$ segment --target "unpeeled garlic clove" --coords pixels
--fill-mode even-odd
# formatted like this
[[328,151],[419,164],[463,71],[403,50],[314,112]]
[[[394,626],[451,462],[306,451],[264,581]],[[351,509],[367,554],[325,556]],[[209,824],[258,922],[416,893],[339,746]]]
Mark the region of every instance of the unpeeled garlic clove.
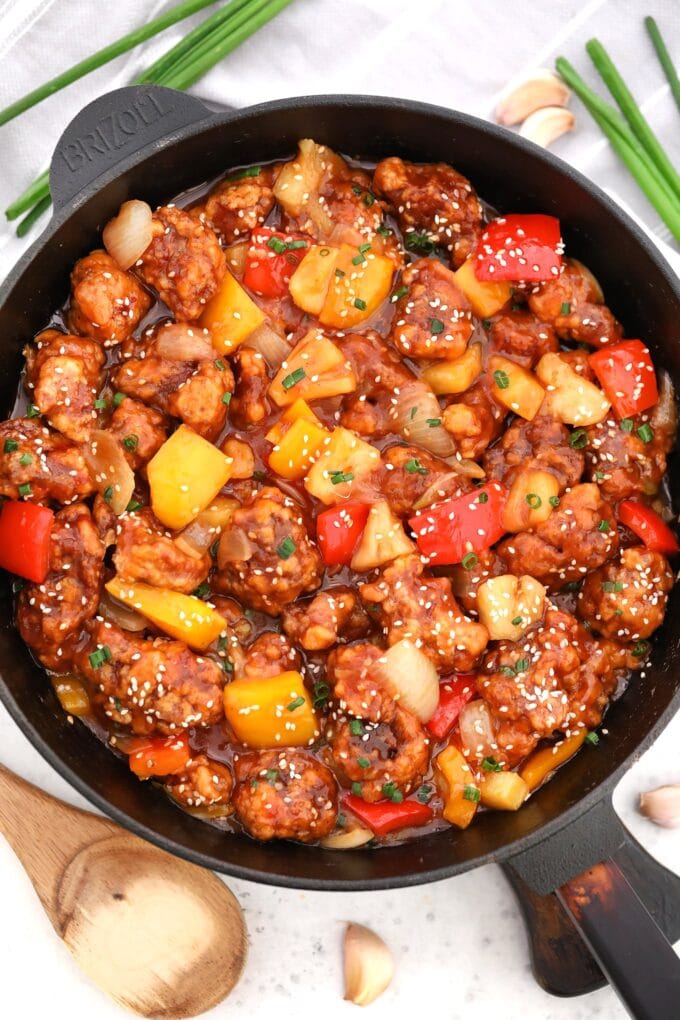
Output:
[[562,135],[573,130],[575,126],[575,117],[570,111],[562,107],[551,106],[535,111],[522,123],[519,134],[537,144],[547,148],[558,138]]
[[380,996],[389,985],[393,977],[394,969],[391,952],[385,943],[376,933],[359,924],[349,923],[345,931],[344,950],[345,999],[361,1006],[368,1005]]
[[538,69],[530,73],[526,78],[512,86],[502,95],[495,112],[495,119],[500,125],[509,126],[521,123],[535,111],[545,107],[565,107],[569,100],[571,92],[564,82],[549,69]]
[[669,828],[680,828],[680,785],[666,785],[640,795],[639,809],[642,814],[658,825]]

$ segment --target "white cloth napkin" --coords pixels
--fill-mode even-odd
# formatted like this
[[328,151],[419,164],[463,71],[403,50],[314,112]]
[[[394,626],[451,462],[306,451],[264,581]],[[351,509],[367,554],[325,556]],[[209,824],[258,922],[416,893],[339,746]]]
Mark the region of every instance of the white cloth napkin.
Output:
[[[680,165],[680,118],[642,23],[644,13],[655,15],[676,58],[680,15],[677,0],[646,0],[643,8],[626,0],[537,0],[529,4],[511,4],[501,0],[319,0],[294,0],[293,4],[213,70],[192,89],[196,94],[239,107],[273,98],[314,93],[368,93],[420,99],[490,118],[498,93],[511,78],[534,66],[552,66],[557,55],[566,55],[598,90],[604,90],[584,51],[584,43],[594,35],[605,43],[675,162]],[[122,0],[104,6],[87,0],[0,0],[0,106],[8,104],[50,77],[178,2]],[[209,8],[68,88],[1,128],[0,211],[48,164],[56,140],[72,116],[86,103],[107,90],[124,85],[214,9]],[[614,191],[661,240],[669,240],[667,231],[577,100],[571,101],[578,120],[577,130],[557,143],[554,150],[602,186]],[[6,274],[26,246],[38,236],[40,225],[23,241],[16,240],[12,226],[0,221],[0,279]]]

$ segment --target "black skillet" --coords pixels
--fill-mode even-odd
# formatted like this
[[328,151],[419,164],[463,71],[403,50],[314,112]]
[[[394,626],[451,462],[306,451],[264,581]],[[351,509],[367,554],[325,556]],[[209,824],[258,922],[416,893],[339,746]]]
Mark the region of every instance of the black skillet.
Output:
[[[6,576],[0,582],[0,696],[20,727],[49,762],[96,806],[142,837],[200,864],[245,879],[326,891],[392,888],[438,880],[490,861],[503,862],[534,926],[535,966],[543,985],[563,995],[595,986],[602,977],[569,933],[564,905],[632,1014],[645,1020],[676,1020],[680,1013],[680,964],[661,931],[676,939],[680,934],[680,883],[653,863],[621,827],[610,805],[615,782],[664,727],[680,704],[675,677],[680,656],[680,589],[674,590],[664,626],[655,639],[651,663],[607,714],[607,734],[596,748],[587,747],[517,813],[484,813],[467,831],[441,831],[400,846],[335,853],[286,843],[262,845],[218,830],[183,813],[150,784],[141,784],[85,727],[69,725],[51,689],[12,625],[11,594]],[[667,368],[680,392],[680,295],[676,278],[649,240],[604,194],[559,159],[498,128],[459,113],[417,103],[368,97],[334,96],[285,100],[236,112],[216,114],[195,98],[156,87],[120,89],[94,102],[76,117],[59,141],[50,170],[55,215],[42,236],[18,264],[0,292],[0,412],[9,413],[16,391],[23,344],[46,324],[54,308],[65,300],[72,263],[100,243],[100,230],[122,202],[132,196],[157,204],[231,166],[261,162],[292,153],[299,138],[309,136],[343,152],[377,159],[394,153],[417,161],[447,160],[469,177],[482,197],[500,210],[550,212],[561,219],[568,252],[591,267],[628,335],[650,343],[656,364]],[[627,880],[635,882],[657,924]],[[671,488],[679,488],[678,473],[670,472]]]

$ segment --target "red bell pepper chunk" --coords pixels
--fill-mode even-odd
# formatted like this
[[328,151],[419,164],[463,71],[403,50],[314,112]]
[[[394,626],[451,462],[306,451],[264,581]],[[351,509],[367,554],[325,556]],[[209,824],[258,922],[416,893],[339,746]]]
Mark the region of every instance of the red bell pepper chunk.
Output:
[[648,348],[639,340],[633,339],[606,346],[589,356],[590,366],[597,377],[607,397],[620,418],[627,418],[648,409],[658,402],[658,394],[655,370]]
[[551,216],[539,214],[523,214],[504,216],[489,223],[482,234],[475,253],[475,274],[480,281],[545,281],[558,276],[562,262],[561,254],[562,244],[559,220]]
[[651,550],[670,555],[680,552],[680,545],[674,532],[653,509],[638,501],[630,499],[620,502],[618,509],[618,515],[621,522],[642,540],[645,545]]
[[125,743],[125,749],[129,756],[129,767],[139,778],[148,778],[152,776],[164,776],[183,771],[191,757],[188,741],[186,734],[181,734],[167,738],[143,737],[133,738]]
[[473,674],[458,674],[441,682],[440,689],[439,704],[434,714],[427,723],[426,727],[437,740],[444,740],[452,729],[463,707],[473,696],[476,692],[476,686]]
[[343,800],[343,805],[370,828],[377,835],[383,835],[407,827],[424,825],[433,819],[433,811],[427,804],[423,804],[416,801],[407,800],[397,803],[388,800],[370,803],[355,795],[347,795]]
[[251,245],[248,252],[243,282],[251,290],[260,296],[269,297],[281,297],[287,295],[289,281],[310,245],[309,239],[297,234],[288,234],[263,227],[253,231],[251,238]]
[[45,580],[49,567],[49,557],[50,539],[54,516],[50,509],[30,503],[17,501],[5,501],[0,512],[0,567],[34,582],[41,583]]
[[[493,545],[505,532],[502,521],[508,491],[499,483],[493,481],[470,493],[447,500],[435,506],[424,509],[409,519],[409,525],[414,532],[419,550],[436,565],[455,564],[461,562],[467,567],[468,557]],[[474,565],[474,558],[470,564],[470,568]]]
[[366,524],[371,505],[351,500],[342,506],[337,506],[324,511],[319,514],[316,521],[317,537],[324,561],[328,565],[349,565],[355,548]]

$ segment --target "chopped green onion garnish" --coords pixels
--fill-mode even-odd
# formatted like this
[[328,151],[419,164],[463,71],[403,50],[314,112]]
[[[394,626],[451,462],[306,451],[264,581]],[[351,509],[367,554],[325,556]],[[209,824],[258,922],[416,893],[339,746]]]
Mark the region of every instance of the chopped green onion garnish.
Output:
[[615,582],[611,581],[602,581],[602,588],[604,592],[611,593],[618,593],[624,590],[624,586],[622,582],[618,581]]
[[647,444],[651,442],[654,438],[654,433],[653,429],[648,425],[650,424],[645,423],[637,429],[637,434],[642,441]]
[[294,711],[298,708],[305,704],[305,700],[303,696],[298,696],[292,701],[287,705],[287,711]]
[[498,772],[502,771],[502,765],[497,762],[495,758],[491,756],[486,756],[482,761],[482,767],[485,771],[492,772]]
[[371,244],[372,243],[368,242],[362,244],[358,246],[358,251],[363,254],[371,250]]
[[505,371],[501,370],[496,370],[493,375],[494,380],[499,389],[507,389],[509,386],[509,376]]
[[620,425],[621,430],[627,433],[631,433],[634,425],[632,418],[626,418],[621,420]]
[[371,763],[369,758],[363,757],[357,758],[357,763],[360,768],[369,768]]
[[288,390],[294,386],[306,376],[305,368],[299,367],[283,379],[282,385],[285,390]]
[[574,449],[583,449],[588,443],[588,436],[585,429],[581,428],[572,432],[569,438],[569,444]]
[[230,182],[252,177],[259,176],[262,171],[262,167],[258,165],[259,166],[254,166],[237,171],[226,178]]
[[515,669],[516,673],[519,673],[525,671],[529,668],[530,662],[529,658],[524,657],[518,660],[515,665]]
[[512,625],[515,626],[521,626],[523,622],[523,618],[520,614],[520,616],[516,616],[512,621]]
[[561,316],[566,316],[570,314],[571,310],[571,306],[570,302],[562,302],[560,312]]
[[596,746],[600,743],[600,738],[598,734],[594,731],[589,731],[585,738],[585,742],[591,745]]
[[428,253],[434,251],[435,243],[426,233],[410,232],[406,232],[404,239],[405,245],[408,249]]
[[108,405],[106,400],[102,398],[99,398],[94,401],[94,408],[98,410],[106,409]]
[[488,493],[484,492],[481,492],[478,497],[478,503],[481,504],[486,504],[488,501]]
[[471,784],[466,784],[463,789],[463,799],[476,803],[479,802],[481,796],[481,792],[479,788]]
[[125,393],[120,392],[116,392],[112,399],[112,403],[114,407],[118,407],[126,397]]
[[279,770],[272,768],[266,770],[265,775],[266,778],[269,783],[275,783],[279,778]]
[[230,392],[225,392],[222,397],[222,403],[228,406],[231,402],[233,394]]
[[25,453],[20,457],[19,461],[22,466],[26,466],[31,463],[32,463],[33,459],[32,455],[28,453]]
[[582,582],[578,580],[576,580],[565,583],[560,590],[564,593],[572,593],[577,592],[581,589]]
[[89,654],[89,661],[93,669],[99,668],[104,662],[108,661],[113,657],[110,648],[106,645],[104,645]]
[[286,537],[276,550],[279,557],[285,560],[291,557],[296,550],[296,546],[294,542],[290,537]]
[[114,491],[113,486],[107,486],[104,490],[102,494],[103,499],[108,503],[110,503],[113,497]]
[[219,371],[224,371],[226,366],[224,362],[220,359],[216,359],[214,362],[215,365]]
[[412,458],[404,463],[405,470],[409,473],[417,473],[422,475],[426,475],[429,473],[427,468],[425,468],[417,458]]
[[557,496],[551,496],[550,498],[549,496],[549,501],[550,505],[554,508],[558,508],[560,504],[560,498]]
[[470,570],[474,568],[478,564],[479,560],[477,555],[473,552],[468,552],[463,558],[461,562],[462,565],[465,570]]
[[192,593],[195,597],[199,598],[203,598],[210,593],[210,585],[206,582],[202,582]]
[[440,319],[434,318],[430,320],[430,327],[432,335],[439,335],[444,331],[445,327],[443,322]]
[[267,241],[267,246],[271,249],[277,254],[283,254],[287,249],[287,244],[279,238],[275,236],[271,236]]
[[401,803],[403,800],[403,794],[399,791],[394,782],[390,781],[382,786],[382,792],[384,796],[394,803]]
[[362,788],[362,784],[359,782],[353,782],[351,788],[352,794],[358,797],[363,797]]
[[313,691],[313,708],[318,709],[324,707],[328,699],[330,693],[330,689],[329,685],[323,682],[318,682],[314,684]]
[[416,798],[420,803],[427,804],[431,798],[433,791],[431,785],[425,784],[421,785],[416,793]]
[[133,451],[137,449],[139,441],[139,437],[135,434],[131,434],[123,439],[123,444],[126,449]]
[[26,411],[26,417],[31,418],[39,417],[40,413],[39,408],[33,404],[29,404]]
[[636,657],[642,657],[646,655],[650,649],[650,645],[648,641],[643,640],[637,641],[631,653]]
[[525,495],[525,500],[531,509],[539,509],[542,505],[542,498],[538,494],[534,493],[529,493]]
[[365,255],[360,253],[353,257],[351,261],[353,265],[360,265],[366,261]]
[[354,719],[349,722],[350,733],[355,736],[362,736],[365,731],[364,726],[361,720],[357,719]]
[[333,485],[337,485],[346,482],[351,482],[354,478],[354,474],[351,472],[335,471],[330,473],[330,480]]
[[428,427],[432,428],[441,426],[442,422],[442,418],[429,418],[425,420],[428,426]]
[[597,470],[594,475],[596,481],[601,481],[603,480],[605,476],[604,472]]
[[373,205],[375,201],[375,197],[370,191],[366,191],[363,196],[362,200],[364,205],[367,207],[369,207]]
[[393,304],[408,293],[408,286],[402,286],[392,293],[390,300]]
[[18,493],[20,497],[24,498],[30,496],[32,493],[32,491],[30,483],[26,483],[18,486]]
[[17,441],[13,439],[6,439],[4,443],[3,449],[5,453],[10,453],[15,451],[18,449],[19,445]]
[[128,504],[126,508],[126,512],[133,512],[142,507],[143,504],[133,499]]
[[601,532],[605,533],[609,532],[611,526],[609,521],[603,519],[599,522],[597,530]]
[[366,310],[367,306],[366,301],[360,298],[356,298],[354,301],[354,307],[361,311]]
[[381,224],[381,225],[377,227],[377,233],[384,237],[391,236],[392,232],[389,228]]

